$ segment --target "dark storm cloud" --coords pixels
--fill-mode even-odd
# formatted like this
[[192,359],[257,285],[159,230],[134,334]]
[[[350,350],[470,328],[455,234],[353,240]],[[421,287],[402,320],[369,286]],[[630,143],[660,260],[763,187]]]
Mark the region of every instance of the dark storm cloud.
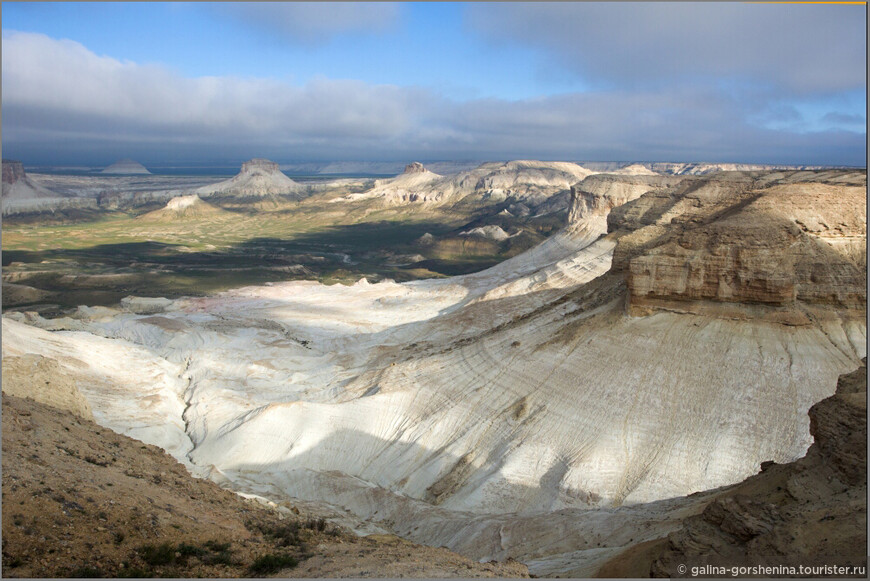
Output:
[[495,42],[519,42],[546,50],[557,56],[568,69],[592,81],[620,85],[654,84],[731,78],[772,85],[796,93],[822,93],[862,88],[866,85],[866,7],[841,5],[756,4],[737,2],[560,3],[483,3],[471,5],[468,13],[470,26]]

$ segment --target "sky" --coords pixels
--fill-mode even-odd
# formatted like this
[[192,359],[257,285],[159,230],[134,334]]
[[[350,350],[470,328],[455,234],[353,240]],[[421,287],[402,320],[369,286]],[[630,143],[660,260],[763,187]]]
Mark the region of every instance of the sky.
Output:
[[866,166],[866,6],[837,4],[771,4],[691,2],[319,3],[70,3],[2,2],[2,157],[22,160],[27,165],[76,164],[101,166],[128,157],[147,164],[234,163],[261,156],[283,163],[311,161],[475,161],[519,159],[621,161],[693,161]]

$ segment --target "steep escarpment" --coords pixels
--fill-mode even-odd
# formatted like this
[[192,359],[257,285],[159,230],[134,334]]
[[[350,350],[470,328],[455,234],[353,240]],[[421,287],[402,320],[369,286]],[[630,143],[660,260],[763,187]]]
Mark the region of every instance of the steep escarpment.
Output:
[[413,202],[423,202],[432,201],[437,198],[437,188],[431,187],[443,177],[428,170],[419,161],[407,165],[403,173],[393,178],[374,181],[373,188],[363,194],[358,194],[354,197],[367,197],[382,198],[390,203]]
[[792,322],[806,321],[797,305],[827,305],[837,308],[863,310],[866,303],[865,277],[866,219],[865,187],[814,181],[811,173],[805,182],[797,181],[787,184],[773,184],[750,174],[720,174],[714,177],[686,179],[674,188],[650,193],[610,214],[609,229],[620,240],[614,253],[614,269],[626,272],[629,291],[628,312],[638,315],[657,309],[687,310],[707,308],[710,302],[738,305],[765,305],[789,310]]
[[612,210],[638,198],[642,195],[665,190],[679,183],[681,178],[662,176],[598,174],[587,178],[571,187],[571,204],[569,214],[569,222],[575,223],[592,214],[599,214],[606,217]]

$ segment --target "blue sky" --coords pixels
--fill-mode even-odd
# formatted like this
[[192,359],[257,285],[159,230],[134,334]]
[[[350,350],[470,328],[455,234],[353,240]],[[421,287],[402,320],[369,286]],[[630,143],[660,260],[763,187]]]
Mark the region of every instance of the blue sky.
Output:
[[864,165],[866,157],[866,7],[679,3],[333,3],[3,3],[3,83],[4,157],[22,157],[26,163],[107,163],[120,156],[145,161],[235,161],[262,154],[280,161],[540,158],[574,160],[727,161]]

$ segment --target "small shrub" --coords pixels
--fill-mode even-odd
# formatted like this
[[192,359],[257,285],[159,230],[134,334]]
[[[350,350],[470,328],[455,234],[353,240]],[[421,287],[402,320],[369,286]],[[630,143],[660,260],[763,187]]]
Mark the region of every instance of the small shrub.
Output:
[[206,550],[202,548],[187,544],[188,543],[182,543],[178,545],[177,551],[182,557],[195,556],[199,557],[206,554]]
[[254,524],[253,527],[261,532],[267,537],[275,541],[276,546],[283,547],[298,546],[302,540],[299,535],[300,531],[300,524],[296,521],[284,524]]
[[232,544],[228,543],[219,543],[214,540],[210,540],[205,543],[205,547],[215,552],[227,552]]
[[205,564],[214,565],[218,564],[225,565],[233,565],[237,564],[233,558],[230,549],[231,543],[219,543],[213,539],[205,543],[205,546],[213,553],[199,556],[200,560]]
[[314,519],[309,519],[306,524],[306,528],[313,530],[317,532],[321,532],[325,531],[327,524],[325,518],[318,518]]
[[168,565],[174,563],[175,559],[175,548],[169,543],[163,543],[159,545],[144,545],[137,550],[140,556],[146,564],[153,566]]
[[298,565],[297,559],[289,555],[269,554],[257,558],[249,568],[252,574],[266,574],[275,573],[283,569],[294,567]]

